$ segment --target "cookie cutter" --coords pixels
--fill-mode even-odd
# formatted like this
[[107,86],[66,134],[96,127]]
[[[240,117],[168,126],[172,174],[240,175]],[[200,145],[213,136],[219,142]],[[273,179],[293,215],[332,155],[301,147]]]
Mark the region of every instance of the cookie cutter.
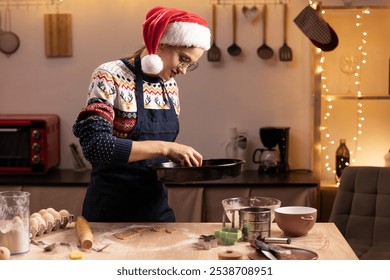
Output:
[[214,236],[216,235],[201,235],[198,240],[198,245],[202,247],[204,248],[202,249],[210,250],[210,249],[218,246],[218,239]]

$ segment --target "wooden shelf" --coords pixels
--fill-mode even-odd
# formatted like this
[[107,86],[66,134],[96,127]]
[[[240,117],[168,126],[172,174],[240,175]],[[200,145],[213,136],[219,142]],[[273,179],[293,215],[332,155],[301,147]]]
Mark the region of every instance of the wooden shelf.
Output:
[[372,95],[360,96],[360,97],[352,95],[348,95],[336,94],[331,95],[327,94],[329,95],[322,95],[323,98],[332,98],[332,100],[390,100],[390,95]]
[[211,5],[212,4],[219,5],[234,5],[232,4],[239,5],[244,5],[251,6],[269,4],[276,5],[285,4],[289,4],[290,0],[256,0],[252,1],[238,0],[210,0]]

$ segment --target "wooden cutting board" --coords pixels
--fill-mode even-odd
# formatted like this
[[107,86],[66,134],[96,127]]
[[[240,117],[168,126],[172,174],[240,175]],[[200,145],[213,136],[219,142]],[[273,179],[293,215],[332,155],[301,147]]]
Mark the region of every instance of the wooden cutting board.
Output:
[[47,57],[67,57],[72,56],[73,52],[72,45],[72,19],[71,14],[61,14],[57,13],[55,14],[45,14],[44,17],[45,44],[45,53]]

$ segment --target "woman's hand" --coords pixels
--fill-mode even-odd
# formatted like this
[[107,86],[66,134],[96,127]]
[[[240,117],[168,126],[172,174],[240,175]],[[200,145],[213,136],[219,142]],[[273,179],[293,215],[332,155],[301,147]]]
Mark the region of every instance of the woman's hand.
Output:
[[192,147],[176,143],[170,142],[166,142],[167,146],[167,152],[166,156],[171,160],[176,163],[181,165],[182,166],[201,166],[203,158],[201,154],[194,149]]
[[192,147],[177,143],[173,142],[157,141],[133,141],[131,153],[130,152],[129,162],[133,162],[135,161],[149,159],[157,157],[166,157],[178,164],[182,166],[187,166],[191,167],[196,166],[201,166],[203,159],[202,155],[194,149]]

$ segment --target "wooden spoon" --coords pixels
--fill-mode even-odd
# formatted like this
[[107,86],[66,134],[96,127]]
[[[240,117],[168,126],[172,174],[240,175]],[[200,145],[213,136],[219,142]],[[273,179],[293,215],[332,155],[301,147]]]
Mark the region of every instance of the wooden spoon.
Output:
[[282,46],[279,50],[279,57],[280,61],[292,61],[293,56],[292,51],[292,49],[287,45],[286,41],[287,35],[286,36],[287,30],[287,4],[284,4],[283,9],[284,7],[283,13],[283,17],[284,35],[284,42]]
[[232,6],[232,12],[233,30],[233,44],[227,48],[228,52],[231,56],[237,56],[241,54],[241,49],[236,43],[236,34],[237,20],[236,7],[234,3]]
[[273,51],[266,43],[266,23],[267,9],[267,5],[264,5],[263,12],[263,44],[257,49],[257,53],[260,58],[265,59],[270,59],[273,55],[274,52]]

